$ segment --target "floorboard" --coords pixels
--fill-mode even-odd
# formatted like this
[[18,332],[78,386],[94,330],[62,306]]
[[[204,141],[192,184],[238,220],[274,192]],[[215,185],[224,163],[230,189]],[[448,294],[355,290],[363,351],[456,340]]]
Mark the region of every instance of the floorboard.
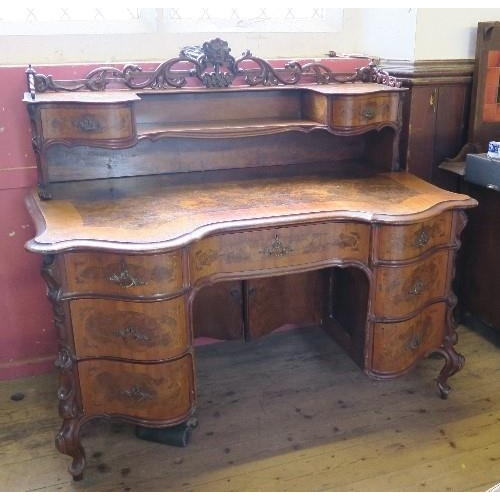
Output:
[[[73,482],[67,470],[70,458],[56,452],[53,440],[60,424],[55,395],[58,379],[55,373],[0,383],[0,490],[5,491],[485,491],[500,482],[500,352],[498,339],[489,333],[461,325],[459,329],[458,350],[466,356],[465,368],[449,380],[453,389],[447,401],[439,399],[433,380],[443,365],[440,359],[426,359],[409,374],[392,381],[375,381],[368,379],[334,342],[319,330],[311,328],[273,334],[245,345],[238,342],[225,342],[197,348],[198,393],[199,399],[197,414],[199,425],[186,449],[138,440],[131,425],[103,420],[89,422],[81,432],[88,463],[83,481]],[[16,393],[25,396],[19,402],[10,398]]]

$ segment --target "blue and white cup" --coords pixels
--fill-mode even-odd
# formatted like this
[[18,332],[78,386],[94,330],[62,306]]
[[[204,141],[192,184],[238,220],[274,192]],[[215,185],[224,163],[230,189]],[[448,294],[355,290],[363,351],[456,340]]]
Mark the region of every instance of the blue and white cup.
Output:
[[489,144],[488,148],[487,157],[493,159],[500,160],[500,142],[498,141],[490,141]]

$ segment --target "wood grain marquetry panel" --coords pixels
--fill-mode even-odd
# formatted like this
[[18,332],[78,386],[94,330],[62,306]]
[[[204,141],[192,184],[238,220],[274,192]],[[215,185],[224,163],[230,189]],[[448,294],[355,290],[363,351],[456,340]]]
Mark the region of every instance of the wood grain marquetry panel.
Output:
[[401,323],[377,323],[374,328],[372,368],[375,372],[393,374],[406,370],[420,358],[428,354],[439,347],[442,341],[445,331],[446,304],[442,301],[428,307],[416,317]]
[[187,350],[190,344],[186,322],[186,311],[184,297],[179,297],[167,301],[151,302],[129,302],[99,299],[79,299],[71,301],[70,305],[76,354],[78,358],[107,356],[128,359],[153,361],[179,356]]
[[83,104],[75,105],[64,105],[60,104],[40,109],[44,140],[73,140],[77,142],[81,140],[85,141],[94,140],[122,140],[133,137],[135,133],[135,128],[130,105],[126,104],[100,105]]
[[331,124],[332,128],[347,128],[364,127],[380,123],[391,122],[396,122],[398,118],[399,98],[398,94],[380,94],[378,95],[354,96],[339,96],[332,100],[332,113]]
[[180,252],[174,252],[151,255],[137,255],[111,254],[92,252],[76,252],[64,254],[65,260],[68,292],[79,294],[91,294],[124,297],[149,297],[174,293],[180,290],[183,284],[182,271],[182,260]]
[[81,389],[83,410],[86,415],[124,415],[148,420],[177,421],[184,419],[189,413],[194,403],[194,387],[193,364],[191,355],[187,355],[178,360],[155,364],[136,364],[105,360],[88,360],[79,362],[78,367]]
[[432,299],[444,298],[447,291],[449,250],[442,250],[419,262],[404,266],[377,266],[375,270],[375,280],[376,286],[374,304],[374,312],[377,317],[384,318],[408,315]]
[[382,225],[378,232],[378,238],[376,255],[378,259],[385,260],[397,260],[414,258],[434,247],[450,243],[452,220],[452,211],[447,211],[429,220],[414,224],[408,225]]
[[304,266],[327,261],[350,260],[364,263],[368,262],[370,234],[370,225],[361,223],[319,223],[232,233],[207,238],[193,245],[190,262],[192,284],[201,279],[219,273],[228,273],[247,272]]

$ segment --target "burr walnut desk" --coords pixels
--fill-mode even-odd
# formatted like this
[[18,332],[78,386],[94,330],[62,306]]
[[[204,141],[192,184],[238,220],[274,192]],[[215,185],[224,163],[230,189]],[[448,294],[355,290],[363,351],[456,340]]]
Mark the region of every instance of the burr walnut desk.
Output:
[[[196,409],[196,372],[192,325],[192,304],[199,289],[217,281],[267,277],[323,269],[325,274],[321,324],[371,378],[384,379],[401,376],[427,355],[438,352],[445,360],[436,382],[442,398],[449,393],[447,379],[462,367],[464,358],[453,349],[457,339],[452,325],[454,261],[465,219],[464,210],[476,204],[471,198],[439,189],[398,168],[397,154],[404,89],[371,65],[352,76],[336,76],[320,65],[278,70],[246,53],[251,69],[242,69],[244,60],[234,60],[222,41],[214,40],[197,52],[193,48],[152,73],[106,68],[76,82],[60,82],[28,70],[29,93],[25,96],[33,127],[33,142],[39,163],[40,185],[26,200],[38,232],[26,247],[44,256],[43,273],[53,306],[60,346],[56,364],[60,370],[59,409],[64,423],[56,438],[57,449],[73,458],[70,471],[75,479],[82,477],[86,457],[79,437],[82,425],[95,417],[113,417],[151,428],[172,427],[188,420]],[[210,88],[180,88],[193,75]],[[247,86],[231,85],[231,80],[245,77]],[[297,80],[312,75],[314,81],[305,84]],[[185,64],[193,69],[174,69],[174,65]],[[127,89],[110,90],[118,82]],[[214,57],[209,48],[223,48]]]

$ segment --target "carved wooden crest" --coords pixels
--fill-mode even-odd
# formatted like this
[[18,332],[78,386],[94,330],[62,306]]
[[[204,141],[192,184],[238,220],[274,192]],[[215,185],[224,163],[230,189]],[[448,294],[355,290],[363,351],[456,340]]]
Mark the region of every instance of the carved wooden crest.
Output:
[[230,55],[231,50],[226,42],[218,37],[199,46],[190,46],[182,49],[178,57],[165,61],[152,71],[145,71],[137,65],[129,64],[120,69],[113,67],[100,67],[90,72],[83,79],[69,80],[56,80],[52,77],[37,73],[31,65],[26,70],[28,89],[33,99],[36,92],[57,91],[79,91],[83,90],[102,91],[111,86],[119,86],[131,89],[165,89],[170,87],[181,88],[187,85],[189,78],[196,79],[206,88],[225,88],[231,86],[236,78],[240,79],[249,86],[269,86],[298,84],[304,75],[308,75],[316,84],[342,83],[360,81],[378,83],[400,88],[401,83],[386,72],[378,69],[372,61],[367,67],[359,69],[354,73],[336,73],[324,65],[316,62],[301,64],[296,61],[289,61],[281,68],[275,68],[268,61],[254,56],[248,51],[244,52],[240,58],[236,59]]

